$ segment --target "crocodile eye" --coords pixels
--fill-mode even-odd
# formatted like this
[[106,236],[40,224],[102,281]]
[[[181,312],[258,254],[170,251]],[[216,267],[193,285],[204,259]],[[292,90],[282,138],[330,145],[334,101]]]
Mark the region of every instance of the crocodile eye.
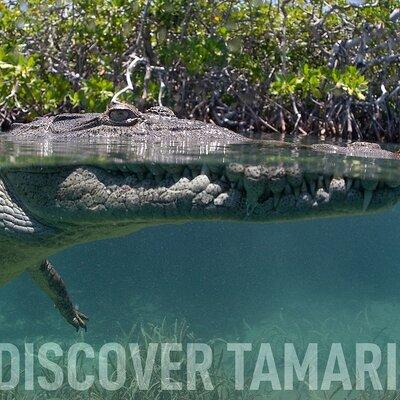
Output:
[[127,122],[130,119],[135,119],[136,115],[130,110],[126,109],[114,109],[109,112],[109,117],[112,122],[121,123]]

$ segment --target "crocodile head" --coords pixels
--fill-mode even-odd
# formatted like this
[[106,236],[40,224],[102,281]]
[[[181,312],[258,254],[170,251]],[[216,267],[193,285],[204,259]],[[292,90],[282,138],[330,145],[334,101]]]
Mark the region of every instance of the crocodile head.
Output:
[[13,124],[5,134],[14,138],[43,138],[50,137],[54,140],[72,141],[81,138],[85,139],[102,138],[121,140],[127,139],[138,142],[143,141],[147,143],[162,142],[168,143],[172,141],[179,142],[192,142],[208,144],[208,145],[241,142],[249,140],[227,129],[193,120],[180,119],[176,117],[172,110],[161,106],[153,107],[142,113],[132,106],[122,103],[112,104],[104,113],[68,114],[62,114],[55,116],[39,118],[28,124]]
[[[126,225],[137,226],[205,219],[272,221],[361,213],[393,205],[397,200],[399,182],[395,179],[372,179],[345,172],[338,175],[334,168],[325,166],[320,170],[309,171],[302,165],[294,163],[289,167],[274,163],[247,164],[216,162],[209,164],[193,162],[175,164],[160,162],[144,161],[104,166],[94,165],[11,168],[4,168],[0,173],[0,235],[15,236],[25,240],[54,232],[83,231],[88,238],[91,231],[97,232],[105,226],[108,235]],[[156,107],[142,113],[132,106],[119,103],[111,106],[103,114],[63,114],[52,117],[42,117],[28,124],[16,124],[5,134],[13,140],[25,139],[62,141],[79,143],[83,140],[96,138],[143,143],[148,146],[187,142],[208,145],[225,145],[250,141],[238,134],[211,124],[177,118],[172,111],[164,107]],[[344,156],[353,155],[366,157],[397,158],[397,154],[381,149],[378,144],[359,143],[343,147],[331,145],[315,145],[312,149],[325,153],[337,153]],[[293,151],[293,162],[296,157]]]
[[[244,163],[226,162],[222,159],[210,162],[186,161],[175,163],[147,159],[125,163],[37,166],[4,166],[0,171],[0,266],[0,283],[4,283],[33,264],[66,247],[82,242],[131,233],[146,226],[200,220],[227,220],[268,222],[358,214],[385,209],[397,203],[400,193],[400,177],[372,177],[363,173],[359,167],[339,170],[331,163],[310,167],[297,160],[297,145],[292,145],[292,157],[290,165],[271,159],[264,162]],[[139,142],[148,147],[190,142],[208,146],[241,143],[249,140],[226,129],[205,123],[178,119],[170,110],[163,108],[150,109],[144,114],[129,106],[118,105],[109,108],[104,114],[69,114],[40,118],[30,124],[16,125],[4,134],[14,141],[29,139],[80,143],[85,139],[103,138],[120,141],[125,140],[132,144]],[[397,158],[396,154],[383,150],[376,144],[354,144],[347,147],[328,145],[317,145],[312,148],[324,154],[337,153],[343,159],[349,156]]]

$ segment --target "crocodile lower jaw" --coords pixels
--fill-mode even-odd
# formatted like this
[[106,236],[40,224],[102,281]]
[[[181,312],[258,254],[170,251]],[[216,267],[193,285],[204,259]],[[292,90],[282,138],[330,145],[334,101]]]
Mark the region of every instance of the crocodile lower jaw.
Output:
[[62,228],[63,224],[103,224],[108,221],[113,224],[121,222],[155,223],[209,219],[271,221],[321,217],[326,216],[356,214],[375,211],[393,206],[399,197],[400,186],[395,182],[370,180],[305,173],[295,169],[285,169],[281,167],[245,166],[238,164],[211,166],[146,164],[129,164],[107,169],[83,166],[54,171],[7,171],[6,178],[19,201],[32,215],[49,225]]

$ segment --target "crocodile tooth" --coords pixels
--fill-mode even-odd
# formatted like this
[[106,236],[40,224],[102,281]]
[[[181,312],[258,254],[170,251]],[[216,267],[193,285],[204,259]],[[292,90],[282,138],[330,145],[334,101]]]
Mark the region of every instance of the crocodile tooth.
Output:
[[316,184],[314,180],[311,180],[307,183],[309,184],[310,192],[312,196],[315,196],[316,190]]
[[222,168],[220,164],[218,163],[209,163],[208,166],[211,172],[216,174],[220,175],[222,171]]
[[269,168],[263,169],[263,176],[267,179],[269,188],[274,192],[279,192],[283,191],[287,183],[285,172],[284,168],[278,167],[276,168]]
[[347,178],[346,181],[346,190],[348,191],[352,186],[353,182],[352,178]]
[[290,195],[292,194],[292,190],[289,184],[287,184],[284,189],[284,194],[286,195]]
[[210,174],[210,170],[207,164],[203,164],[203,165],[201,169],[201,174],[204,175],[208,175]]
[[294,193],[300,193],[300,188],[302,184],[304,181],[304,176],[302,172],[301,174],[299,167],[296,165],[287,169],[287,180],[290,185],[293,189]]
[[273,192],[274,204],[274,208],[276,209],[280,201],[281,197],[281,193],[275,192],[274,194]]
[[173,174],[171,175],[173,180],[175,183],[179,181],[181,178],[181,176],[176,174]]
[[331,182],[331,178],[329,177],[324,177],[324,184],[327,191],[329,191],[330,184]]
[[316,183],[318,179],[318,175],[314,173],[305,173],[304,176],[306,182],[309,186],[311,191],[313,189],[315,194],[316,187]]
[[182,176],[183,174],[183,177],[190,179],[192,178],[192,176],[191,172],[188,167],[185,167]]
[[366,190],[364,191],[363,208],[364,213],[367,209],[371,201],[373,195],[373,191],[371,190]]

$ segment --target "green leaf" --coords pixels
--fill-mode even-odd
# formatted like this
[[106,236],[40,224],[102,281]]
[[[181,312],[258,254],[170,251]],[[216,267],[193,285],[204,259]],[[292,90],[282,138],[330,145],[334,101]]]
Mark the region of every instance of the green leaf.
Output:
[[14,65],[1,61],[0,62],[0,69],[15,69],[16,67]]

